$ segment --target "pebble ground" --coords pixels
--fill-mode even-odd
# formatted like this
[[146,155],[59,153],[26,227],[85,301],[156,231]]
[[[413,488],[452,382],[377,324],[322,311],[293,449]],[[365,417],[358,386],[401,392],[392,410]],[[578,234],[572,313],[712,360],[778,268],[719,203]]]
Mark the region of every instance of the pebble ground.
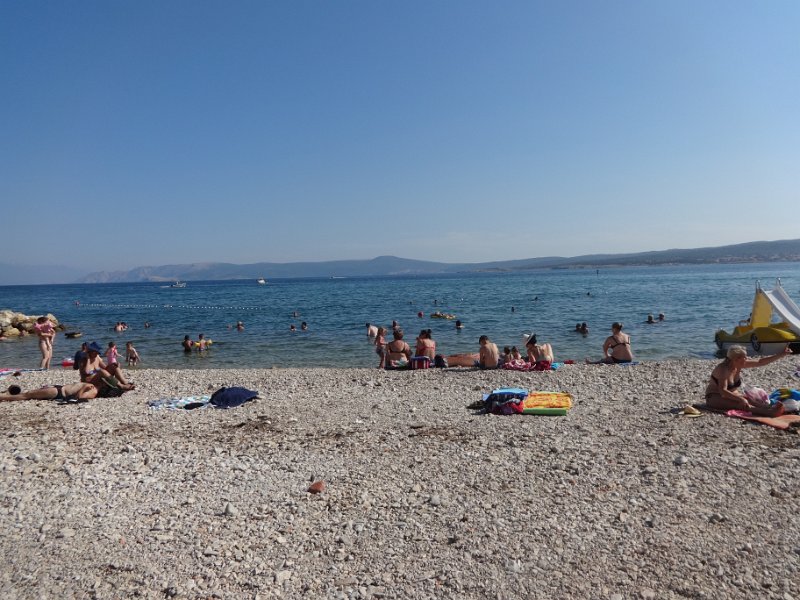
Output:
[[[713,361],[683,360],[624,367],[575,365],[544,374],[450,369],[400,372],[361,369],[141,370],[130,373],[138,389],[120,398],[63,406],[43,401],[0,403],[0,598],[76,598],[578,598],[620,600],[631,598],[800,598],[800,436],[711,413],[695,418],[675,414],[684,404],[700,401]],[[567,417],[486,416],[465,408],[483,393],[501,385],[571,392],[576,404]],[[205,394],[226,384],[259,390],[260,400],[232,410],[158,411],[146,407],[151,398]],[[747,372],[747,382],[769,389],[794,385],[792,359]],[[23,389],[76,380],[71,370],[16,377]]]

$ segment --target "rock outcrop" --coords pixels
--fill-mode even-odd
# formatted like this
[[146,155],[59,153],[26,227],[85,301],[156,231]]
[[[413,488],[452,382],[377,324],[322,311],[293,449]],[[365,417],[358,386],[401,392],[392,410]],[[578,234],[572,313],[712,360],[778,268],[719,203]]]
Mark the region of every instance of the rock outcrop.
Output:
[[33,332],[36,321],[40,316],[46,316],[53,324],[56,329],[60,331],[64,329],[56,317],[49,313],[45,315],[27,315],[7,309],[0,310],[0,337],[19,337],[31,334]]

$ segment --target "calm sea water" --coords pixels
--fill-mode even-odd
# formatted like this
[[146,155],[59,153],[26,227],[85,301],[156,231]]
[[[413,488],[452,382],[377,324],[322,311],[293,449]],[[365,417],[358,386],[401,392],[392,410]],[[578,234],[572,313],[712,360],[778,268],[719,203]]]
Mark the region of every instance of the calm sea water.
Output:
[[[756,279],[768,288],[780,276],[789,295],[800,301],[800,263],[775,263],[756,265],[716,265],[588,270],[552,270],[510,274],[470,274],[447,276],[282,280],[272,280],[265,286],[250,281],[190,282],[186,288],[176,289],[153,283],[26,286],[0,286],[0,307],[31,314],[53,313],[70,329],[84,332],[81,340],[69,340],[59,334],[55,342],[54,364],[73,354],[83,341],[97,340],[104,348],[113,339],[123,354],[126,341],[132,341],[142,357],[141,367],[201,368],[295,366],[377,366],[377,358],[366,336],[365,322],[387,326],[398,319],[411,344],[421,328],[431,328],[441,353],[477,351],[479,335],[486,334],[500,346],[517,345],[523,350],[522,334],[536,331],[540,340],[552,342],[557,360],[597,357],[613,321],[623,321],[637,357],[643,360],[714,356],[713,334],[719,326],[728,329],[749,314]],[[38,367],[39,357],[36,339],[0,342],[0,368]],[[215,342],[207,354],[184,355],[180,343],[185,334],[195,339],[200,332]],[[428,318],[436,310],[456,314],[466,327],[457,332],[454,322]],[[666,322],[653,325],[644,324],[647,314],[666,313]],[[573,332],[576,322],[588,322],[591,332],[585,337]],[[131,328],[121,334],[112,331],[116,321],[126,321]],[[246,330],[239,332],[229,326],[243,320]],[[299,331],[301,320],[308,323],[309,331]],[[290,323],[297,326],[296,334],[289,331]]]

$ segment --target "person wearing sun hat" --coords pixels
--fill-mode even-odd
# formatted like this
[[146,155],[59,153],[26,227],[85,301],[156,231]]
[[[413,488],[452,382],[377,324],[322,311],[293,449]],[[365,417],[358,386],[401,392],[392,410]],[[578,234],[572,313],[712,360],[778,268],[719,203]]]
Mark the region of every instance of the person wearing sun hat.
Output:
[[99,387],[105,386],[126,391],[134,389],[134,384],[128,382],[124,376],[122,370],[118,364],[106,364],[102,359],[102,348],[95,340],[87,346],[87,356],[82,363],[79,370],[81,379],[84,382],[92,383]]

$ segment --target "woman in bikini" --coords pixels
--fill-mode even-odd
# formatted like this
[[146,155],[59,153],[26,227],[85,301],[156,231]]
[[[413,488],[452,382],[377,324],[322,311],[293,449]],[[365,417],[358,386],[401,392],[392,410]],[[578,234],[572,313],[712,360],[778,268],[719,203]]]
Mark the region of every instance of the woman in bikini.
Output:
[[386,345],[386,351],[385,368],[406,368],[411,358],[411,347],[403,339],[404,335],[401,329],[397,328],[393,330],[393,341]]
[[607,338],[603,345],[603,352],[604,356],[601,360],[593,362],[587,359],[587,364],[611,364],[630,363],[633,359],[629,335],[622,333],[623,326],[622,323],[616,322],[611,325],[612,331],[612,335]]
[[549,343],[538,344],[536,335],[534,332],[526,342],[527,358],[528,362],[532,365],[540,365],[543,369],[545,365],[548,370],[554,360],[554,358],[552,347]]
[[783,411],[783,405],[779,402],[774,405],[766,407],[753,405],[746,398],[742,389],[741,370],[766,365],[792,353],[788,346],[783,353],[764,357],[757,359],[748,359],[746,349],[741,346],[733,346],[728,350],[726,359],[713,369],[705,394],[705,399],[708,406],[715,409],[724,410],[736,409],[750,412],[758,415],[771,417],[780,415]]
[[431,330],[427,329],[421,331],[419,336],[416,341],[415,354],[416,357],[424,356],[428,357],[433,362],[436,352],[436,343],[431,336]]
[[117,363],[105,364],[100,356],[102,349],[96,342],[92,342],[87,349],[87,355],[79,369],[81,381],[95,384],[97,387],[109,382],[113,378],[117,380],[113,383],[112,387],[116,387],[124,391],[128,391],[135,388],[134,384],[128,382],[124,376],[121,369]]
[[0,402],[27,400],[62,400],[66,402],[74,402],[85,401],[97,397],[99,392],[97,387],[90,383],[74,383],[76,384],[56,385],[47,386],[28,392],[21,392],[18,386],[10,386],[7,394],[0,395]]

